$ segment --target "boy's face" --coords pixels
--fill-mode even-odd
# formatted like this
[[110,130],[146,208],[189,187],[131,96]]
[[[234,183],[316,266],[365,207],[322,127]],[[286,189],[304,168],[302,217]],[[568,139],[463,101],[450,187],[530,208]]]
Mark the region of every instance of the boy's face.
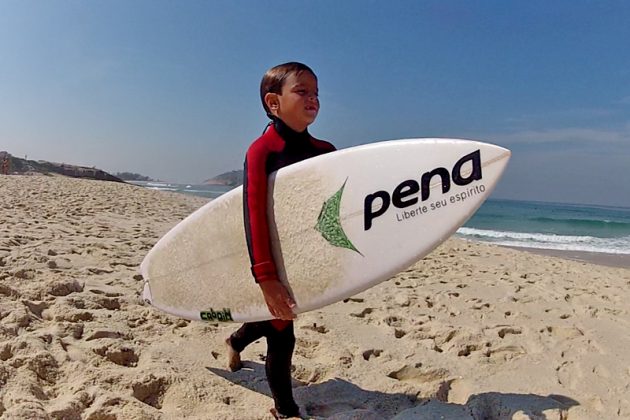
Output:
[[304,71],[299,74],[292,73],[286,78],[280,95],[270,93],[268,105],[274,115],[278,117],[293,130],[300,132],[304,131],[309,125],[315,121],[319,110],[318,87],[317,80],[314,75],[307,71]]

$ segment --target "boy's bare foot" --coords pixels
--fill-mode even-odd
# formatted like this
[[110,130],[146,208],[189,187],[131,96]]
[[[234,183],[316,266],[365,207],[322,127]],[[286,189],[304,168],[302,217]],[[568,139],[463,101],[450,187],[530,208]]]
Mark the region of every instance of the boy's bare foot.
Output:
[[240,370],[242,367],[242,363],[240,357],[240,353],[234,350],[230,342],[229,336],[225,341],[225,343],[227,348],[228,368],[233,372]]
[[270,412],[275,419],[302,419],[302,417],[301,415],[295,416],[286,416],[278,412],[275,407],[270,409]]

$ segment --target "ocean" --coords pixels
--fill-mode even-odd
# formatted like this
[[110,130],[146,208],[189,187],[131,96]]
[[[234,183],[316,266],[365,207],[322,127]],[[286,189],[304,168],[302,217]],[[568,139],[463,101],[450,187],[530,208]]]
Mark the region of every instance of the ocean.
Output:
[[[506,246],[561,251],[575,251],[624,255],[630,255],[630,208],[588,205],[490,199],[485,202],[476,213],[456,234],[460,238]],[[134,184],[157,190],[170,191],[210,198],[215,198],[234,188],[218,185],[199,185],[158,182],[134,182]]]
[[234,188],[220,185],[210,185],[204,184],[200,185],[192,184],[183,184],[155,181],[151,181],[147,182],[143,181],[126,181],[126,182],[144,187],[150,189],[162,191],[168,191],[181,193],[199,196],[207,198],[216,198],[228,191]]
[[630,208],[588,205],[506,200],[491,200],[486,201],[473,217],[456,234],[462,238],[508,246],[549,250],[586,252],[630,255]]

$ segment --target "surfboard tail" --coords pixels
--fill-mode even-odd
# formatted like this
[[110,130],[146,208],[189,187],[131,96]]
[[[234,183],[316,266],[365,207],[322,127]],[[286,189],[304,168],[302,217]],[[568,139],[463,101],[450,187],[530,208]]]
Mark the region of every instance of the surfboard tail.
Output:
[[149,304],[152,304],[152,296],[150,288],[148,281],[145,281],[142,293],[142,299],[145,303]]

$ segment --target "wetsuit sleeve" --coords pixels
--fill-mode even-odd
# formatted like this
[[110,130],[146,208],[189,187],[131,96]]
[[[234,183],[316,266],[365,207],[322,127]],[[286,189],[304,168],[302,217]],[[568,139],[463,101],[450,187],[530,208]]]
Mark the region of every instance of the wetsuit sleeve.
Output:
[[266,164],[270,151],[259,142],[250,147],[246,155],[244,170],[244,179],[243,188],[245,228],[248,248],[251,262],[252,273],[257,283],[278,279],[277,271],[271,250],[270,234],[267,211],[267,204],[268,183],[266,169]]

